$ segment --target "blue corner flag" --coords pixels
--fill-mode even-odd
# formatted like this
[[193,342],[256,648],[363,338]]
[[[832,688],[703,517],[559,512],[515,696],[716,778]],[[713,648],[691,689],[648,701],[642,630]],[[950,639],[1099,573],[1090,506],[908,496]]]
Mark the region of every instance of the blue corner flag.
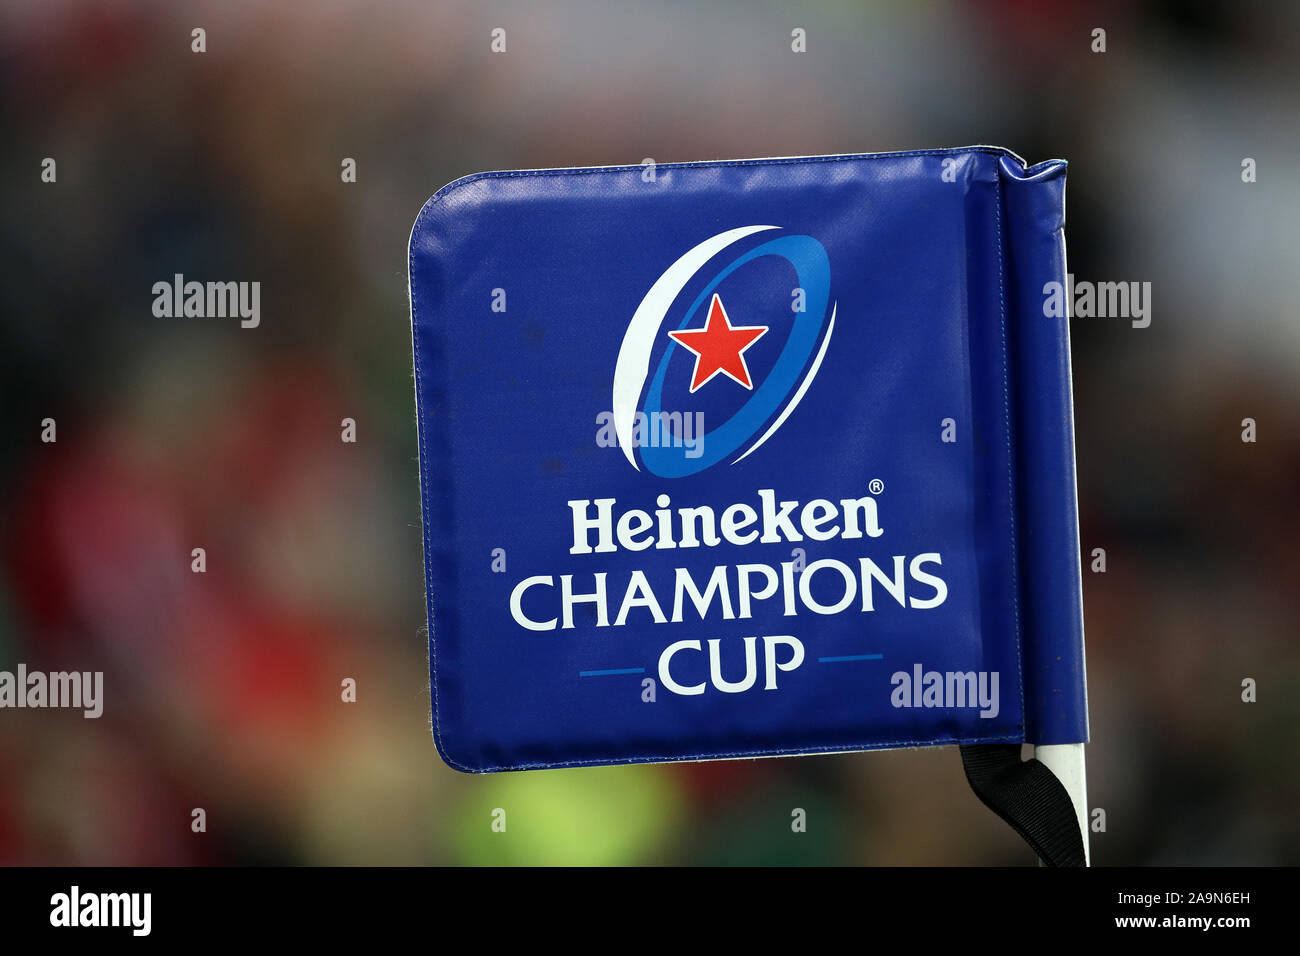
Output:
[[1048,307],[1051,283],[1064,283],[1064,161],[1027,165],[1007,149],[973,147],[880,154],[481,173],[452,182],[427,201],[412,229],[409,266],[428,610],[433,734],[440,754],[455,769],[472,772],[950,745],[1077,745],[1088,739],[1067,318]]

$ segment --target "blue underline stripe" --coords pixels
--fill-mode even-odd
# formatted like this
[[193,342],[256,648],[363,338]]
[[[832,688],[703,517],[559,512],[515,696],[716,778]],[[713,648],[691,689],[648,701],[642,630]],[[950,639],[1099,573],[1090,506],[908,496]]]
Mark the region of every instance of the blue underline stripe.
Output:
[[644,673],[646,668],[627,668],[623,669],[593,670],[579,672],[579,677],[603,676],[637,674]]
[[836,656],[830,657],[819,657],[818,662],[824,663],[873,660],[878,660],[883,659],[883,654],[869,654],[865,655]]

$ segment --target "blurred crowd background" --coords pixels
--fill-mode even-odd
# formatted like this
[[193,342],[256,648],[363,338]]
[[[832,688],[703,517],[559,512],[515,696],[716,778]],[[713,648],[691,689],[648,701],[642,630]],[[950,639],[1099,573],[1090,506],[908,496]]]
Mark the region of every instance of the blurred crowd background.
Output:
[[[443,766],[431,742],[405,255],[410,226],[425,199],[448,181],[478,170],[868,151],[992,143],[1029,159],[1068,158],[1068,265],[1080,280],[1152,282],[1152,325],[1081,318],[1072,322],[1083,551],[1105,548],[1108,569],[1084,579],[1091,705],[1090,804],[1106,811],[1106,832],[1092,835],[1096,864],[1300,863],[1300,550],[1300,267],[1300,7],[1290,3],[774,2],[359,2],[4,2],[0,7],[0,668],[104,670],[106,713],[0,711],[0,864],[642,863],[1028,864],[1030,851],[968,791],[954,749],[468,777]],[[151,286],[174,275],[262,281],[262,326],[154,318]],[[509,840],[488,828],[494,807],[509,807]],[[358,703],[339,701],[343,676],[358,680]],[[807,809],[808,833],[791,833],[791,807]],[[1258,703],[1241,703],[1241,678],[1258,680]],[[42,158],[57,159],[57,184],[40,182]],[[492,28],[507,30],[507,53],[490,53]],[[207,573],[189,571],[195,546],[207,548]],[[358,442],[340,442],[342,418],[358,422]],[[57,443],[40,442],[42,419],[57,420]],[[1257,419],[1258,442],[1240,441],[1244,417]],[[793,28],[807,30],[807,53],[791,53]],[[357,183],[340,182],[343,158],[356,159]],[[191,52],[192,28],[206,29],[207,53]],[[1242,183],[1243,158],[1257,160],[1258,182]],[[195,807],[206,809],[207,833],[190,831]],[[1091,51],[1096,27],[1106,29],[1106,53]]]

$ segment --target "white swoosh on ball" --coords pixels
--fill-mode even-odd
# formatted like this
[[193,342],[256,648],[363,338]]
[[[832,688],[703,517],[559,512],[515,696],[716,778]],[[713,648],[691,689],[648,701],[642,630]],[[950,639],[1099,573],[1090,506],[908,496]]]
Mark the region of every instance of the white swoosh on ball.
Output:
[[698,244],[679,258],[656,280],[636,310],[627,330],[617,359],[613,383],[612,409],[618,442],[629,462],[638,469],[633,451],[632,432],[641,392],[648,374],[649,362],[666,312],[686,284],[707,261],[732,243],[755,233],[781,227],[766,225],[755,225],[733,229],[714,236]]

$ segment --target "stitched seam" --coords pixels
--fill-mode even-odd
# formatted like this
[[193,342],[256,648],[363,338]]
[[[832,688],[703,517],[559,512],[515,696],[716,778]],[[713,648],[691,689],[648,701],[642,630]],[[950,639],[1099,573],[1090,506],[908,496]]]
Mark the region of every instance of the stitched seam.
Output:
[[928,739],[888,741],[879,743],[826,746],[813,745],[808,747],[724,752],[706,752],[667,758],[657,755],[644,755],[614,758],[594,758],[582,760],[492,765],[468,771],[475,773],[599,765],[631,764],[653,762],[681,762],[752,757],[787,756],[812,753],[866,752],[875,750],[896,749],[909,747],[1023,742],[1023,734],[1005,734],[971,738],[949,737]]
[[442,739],[440,729],[440,703],[437,675],[437,656],[434,631],[433,608],[435,602],[432,589],[430,523],[426,516],[430,510],[426,483],[430,475],[427,456],[428,445],[424,409],[421,368],[419,354],[418,315],[416,285],[414,280],[416,235],[439,197],[435,195],[421,211],[414,226],[408,252],[408,264],[411,299],[413,358],[416,380],[421,496],[426,594],[426,610],[428,615],[432,726],[435,745],[445,760],[454,767],[465,772],[474,772],[472,768],[461,764],[452,758]]
[[1021,706],[1022,724],[1027,723],[1028,715],[1025,708],[1025,697],[1020,606],[1020,570],[1018,558],[1016,520],[1016,500],[1014,492],[1014,475],[1016,459],[1013,452],[1009,395],[1010,367],[1007,326],[1008,322],[1005,289],[1005,268],[1003,247],[1001,210],[1003,194],[1003,183],[999,166],[995,202],[995,226],[998,267],[998,283],[1001,318],[1001,335],[1003,358],[1004,421],[1008,462],[1007,482],[1008,492],[1011,560],[1014,578],[1012,584],[1012,604],[1014,613],[1017,678]]
[[[760,166],[775,166],[894,159],[907,157],[961,155],[978,153],[1020,160],[1008,151],[996,148],[979,146],[876,153],[842,154],[817,157],[795,157],[775,159],[728,160],[655,164],[656,170],[697,169]],[[437,200],[481,180],[532,177],[590,175],[637,172],[646,168],[641,164],[633,165],[555,169],[492,171],[472,174],[452,182],[436,192],[432,198]]]

